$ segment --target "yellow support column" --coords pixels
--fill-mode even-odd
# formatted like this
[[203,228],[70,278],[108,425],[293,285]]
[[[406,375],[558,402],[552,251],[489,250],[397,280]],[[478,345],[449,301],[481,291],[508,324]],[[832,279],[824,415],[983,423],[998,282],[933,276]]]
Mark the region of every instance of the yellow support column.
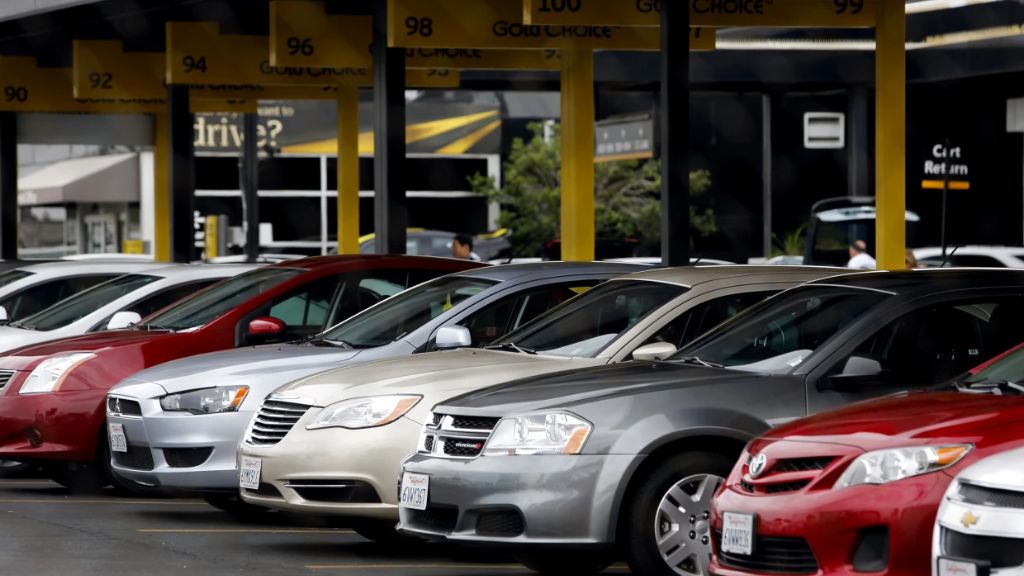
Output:
[[358,131],[359,93],[357,87],[339,85],[337,99],[337,186],[338,190],[337,213],[337,238],[339,254],[359,254],[359,225],[359,168]]
[[594,174],[594,84],[593,51],[586,49],[562,50],[561,83],[561,258],[567,261],[589,261],[594,259],[595,251]]
[[906,84],[905,21],[905,2],[879,2],[876,32],[876,202],[877,210],[876,233],[876,256],[878,269],[901,269],[905,267],[906,226],[905,221],[905,129],[905,88]]
[[168,116],[166,112],[154,114],[154,223],[153,252],[154,260],[158,262],[171,262],[170,225],[170,176],[169,172],[170,142]]

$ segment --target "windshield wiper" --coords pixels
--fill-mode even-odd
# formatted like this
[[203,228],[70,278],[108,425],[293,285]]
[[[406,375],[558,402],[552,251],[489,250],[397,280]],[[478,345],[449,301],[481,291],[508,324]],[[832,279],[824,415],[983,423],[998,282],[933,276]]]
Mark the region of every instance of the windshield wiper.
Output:
[[687,356],[678,358],[672,360],[682,363],[698,365],[709,368],[726,368],[725,364],[722,363],[704,360],[696,356]]
[[333,340],[320,337],[314,337],[306,341],[307,344],[320,347],[333,347],[337,348],[350,349],[355,348],[350,344],[341,340]]
[[162,331],[175,332],[176,330],[172,328],[151,324],[136,324],[131,326],[132,329],[141,330],[145,330],[150,332],[155,331]]
[[1003,379],[1005,380],[981,380],[970,382],[959,382],[955,384],[957,390],[961,392],[974,393],[991,393],[997,395],[1009,394],[1012,395],[1024,395],[1024,384]]
[[20,322],[15,321],[11,323],[7,324],[7,326],[15,328],[23,329],[28,330],[38,330],[35,326],[26,325]]
[[532,355],[536,355],[537,351],[533,349],[521,347],[512,342],[505,342],[503,343],[490,345],[485,347],[485,349],[494,349],[512,351],[519,353]]

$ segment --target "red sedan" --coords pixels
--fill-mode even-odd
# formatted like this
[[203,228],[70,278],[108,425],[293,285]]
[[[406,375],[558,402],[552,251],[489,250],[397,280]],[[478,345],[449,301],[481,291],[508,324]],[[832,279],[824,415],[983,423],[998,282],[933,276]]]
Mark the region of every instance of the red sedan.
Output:
[[57,482],[73,487],[90,488],[107,482],[109,461],[104,434],[104,402],[107,391],[122,379],[145,368],[184,357],[241,346],[289,341],[314,334],[409,286],[440,276],[481,265],[467,261],[426,257],[362,255],[307,258],[263,267],[225,281],[152,315],[133,329],[98,333],[25,347],[0,356],[0,459],[43,462]]
[[1019,347],[965,376],[951,391],[907,393],[872,402],[861,403],[787,424],[750,443],[716,498],[711,513],[715,552],[710,571],[725,576],[764,574],[929,574],[932,529],[939,504],[949,484],[961,469],[986,456],[1024,444],[1024,387],[1015,383],[1024,381],[1024,348]]

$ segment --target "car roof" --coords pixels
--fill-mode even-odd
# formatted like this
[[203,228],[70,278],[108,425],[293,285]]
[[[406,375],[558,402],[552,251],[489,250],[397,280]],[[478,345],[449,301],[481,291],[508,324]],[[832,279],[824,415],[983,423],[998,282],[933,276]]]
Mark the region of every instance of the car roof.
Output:
[[29,271],[35,273],[70,274],[82,272],[115,272],[128,273],[168,266],[164,263],[121,261],[106,261],[90,260],[80,261],[70,260],[68,261],[60,261],[21,265],[14,269]]
[[315,256],[280,262],[266,265],[273,268],[287,268],[311,270],[321,269],[327,267],[337,267],[356,266],[374,261],[383,263],[388,262],[400,265],[434,260],[439,262],[444,261],[457,261],[457,259],[431,256],[396,255],[356,254],[358,255],[337,255]]
[[[975,255],[1006,254],[1016,256],[1024,255],[1024,247],[1020,246],[997,246],[975,245],[967,245],[963,246],[950,246],[946,248],[947,255]],[[922,247],[912,249],[916,254],[941,255],[942,251],[942,247]]]
[[1024,270],[993,268],[935,268],[897,271],[877,271],[856,273],[811,282],[811,284],[824,284],[871,289],[909,296],[922,295],[940,291],[991,286],[1024,286]]
[[585,274],[627,274],[647,269],[648,267],[636,264],[604,262],[580,262],[545,261],[541,262],[502,265],[480,268],[459,272],[458,275],[504,282],[513,281],[522,282],[562,275]]
[[148,275],[172,279],[226,278],[262,267],[262,264],[173,264],[145,270],[138,272]]
[[778,281],[780,276],[804,276],[804,282],[835,275],[851,273],[849,269],[833,267],[815,266],[738,265],[715,266],[687,266],[671,268],[663,268],[638,272],[623,278],[650,280],[670,283],[691,287],[703,283],[735,277],[742,277],[750,282],[769,281]]

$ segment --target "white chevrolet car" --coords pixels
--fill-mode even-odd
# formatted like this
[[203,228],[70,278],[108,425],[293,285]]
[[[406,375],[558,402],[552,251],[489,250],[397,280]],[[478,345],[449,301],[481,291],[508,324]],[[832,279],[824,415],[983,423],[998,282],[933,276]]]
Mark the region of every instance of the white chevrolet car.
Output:
[[[843,269],[727,266],[650,270],[611,280],[552,310],[485,349],[438,352],[336,369],[300,380],[279,389],[262,404],[239,447],[239,474],[242,500],[250,504],[270,508],[350,516],[356,521],[352,527],[368,539],[387,540],[393,536],[397,510],[396,483],[403,459],[416,450],[417,439],[432,406],[457,395],[525,377],[637,359],[656,359],[668,356],[680,346],[747,307],[779,291],[809,281],[842,273]],[[450,326],[441,330],[464,331],[462,326]]]
[[933,573],[937,576],[1024,576],[1024,464],[1024,448],[988,457],[963,470],[950,485],[939,510],[933,537]]

